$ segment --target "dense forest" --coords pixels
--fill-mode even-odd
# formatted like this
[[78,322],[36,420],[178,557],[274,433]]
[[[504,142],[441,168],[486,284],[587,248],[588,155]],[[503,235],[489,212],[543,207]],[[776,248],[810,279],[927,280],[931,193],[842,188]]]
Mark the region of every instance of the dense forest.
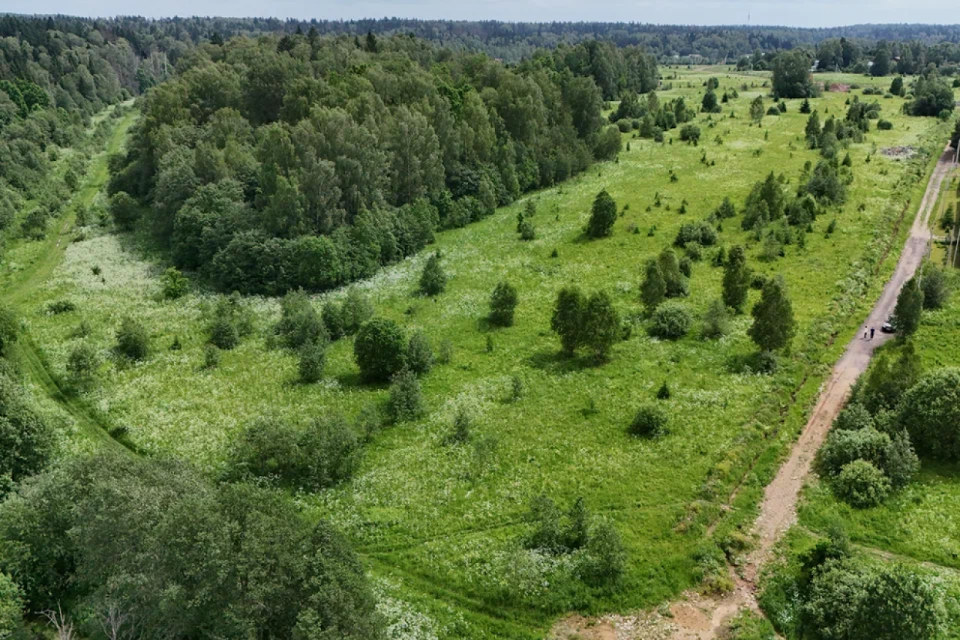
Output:
[[112,159],[111,210],[120,225],[132,227],[140,218],[170,249],[179,268],[202,271],[223,291],[276,294],[292,289],[322,290],[372,275],[378,268],[424,248],[438,228],[460,227],[489,214],[526,191],[554,184],[583,171],[595,159],[611,159],[620,149],[620,132],[600,117],[603,98],[649,92],[657,86],[657,63],[640,48],[591,42],[539,55],[512,69],[482,54],[456,53],[404,35],[381,39],[371,34],[363,39],[301,35],[255,39],[243,37],[195,48],[178,62],[179,77],[151,90],[143,102],[143,117],[125,157]]

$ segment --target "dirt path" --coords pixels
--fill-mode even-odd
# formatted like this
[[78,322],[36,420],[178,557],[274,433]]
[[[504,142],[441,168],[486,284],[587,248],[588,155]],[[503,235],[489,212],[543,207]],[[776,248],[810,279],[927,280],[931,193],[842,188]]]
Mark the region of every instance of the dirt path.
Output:
[[[104,150],[93,158],[83,185],[74,197],[64,216],[42,241],[47,245],[42,255],[34,262],[13,276],[0,292],[0,298],[7,304],[19,308],[20,313],[27,314],[36,310],[26,307],[35,288],[50,278],[61,262],[72,237],[77,205],[90,205],[108,179],[107,156],[121,147],[129,129],[137,118],[137,113],[126,114],[115,126]],[[99,444],[118,447],[123,446],[110,436],[105,425],[98,416],[82,399],[65,393],[49,370],[41,350],[25,329],[13,349],[13,355],[23,369],[24,374],[44,393],[73,418],[81,434]],[[106,117],[106,110],[100,117]]]
[[748,557],[739,574],[730,571],[736,588],[721,598],[700,597],[696,594],[687,594],[687,599],[673,603],[669,608],[669,617],[654,613],[637,616],[607,616],[598,621],[574,618],[563,621],[549,635],[559,640],[575,636],[584,640],[713,640],[721,636],[726,621],[743,609],[759,610],[755,597],[756,581],[760,569],[769,558],[777,539],[795,522],[798,499],[816,452],[823,442],[834,419],[842,408],[854,382],[867,368],[875,349],[891,339],[891,335],[880,333],[879,328],[893,312],[900,289],[913,275],[922,262],[932,235],[930,223],[942,182],[954,166],[954,152],[948,147],[939,159],[930,179],[896,269],[863,326],[877,329],[874,340],[864,340],[862,331],[858,331],[835,366],[799,439],[773,480],[766,488],[759,515],[754,526],[758,546]]

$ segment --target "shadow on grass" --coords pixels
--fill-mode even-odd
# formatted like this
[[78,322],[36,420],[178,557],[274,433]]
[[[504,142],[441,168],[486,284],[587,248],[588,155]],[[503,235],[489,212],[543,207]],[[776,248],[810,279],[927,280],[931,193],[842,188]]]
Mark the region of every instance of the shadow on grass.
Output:
[[559,351],[553,350],[541,350],[531,355],[527,360],[527,364],[533,368],[555,375],[578,371],[601,366],[605,363],[591,356],[569,356]]

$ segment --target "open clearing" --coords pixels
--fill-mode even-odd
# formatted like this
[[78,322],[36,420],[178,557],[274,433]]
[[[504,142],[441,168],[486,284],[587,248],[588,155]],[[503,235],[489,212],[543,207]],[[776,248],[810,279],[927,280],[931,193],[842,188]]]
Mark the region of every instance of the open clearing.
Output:
[[[538,195],[537,240],[520,243],[514,229],[522,201],[481,222],[437,236],[451,282],[436,301],[412,296],[425,255],[410,259],[359,285],[372,296],[378,313],[454,346],[453,362],[437,367],[422,383],[429,410],[426,419],[383,431],[368,446],[360,473],[352,482],[321,494],[292,496],[308,512],[331,519],[348,534],[383,592],[422,628],[422,637],[540,637],[562,610],[578,604],[551,590],[549,560],[512,554],[530,498],[544,491],[565,507],[582,495],[591,511],[611,518],[627,544],[629,565],[622,589],[587,603],[588,609],[628,611],[658,604],[697,584],[695,553],[708,527],[719,534],[751,526],[763,489],[806,419],[822,383],[890,275],[924,188],[929,161],[887,158],[874,150],[909,146],[939,152],[945,125],[901,115],[902,98],[879,99],[892,131],[870,131],[864,143],[849,147],[855,177],[844,209],[819,217],[803,248],[788,245],[785,257],[767,264],[756,259],[758,249],[735,219],[724,221],[723,245],[746,244],[756,272],[785,275],[799,325],[793,354],[774,377],[735,371],[735,362],[752,352],[746,315],[736,318],[730,335],[717,342],[702,341],[695,333],[673,344],[648,338],[638,324],[630,339],[616,346],[608,364],[561,360],[548,320],[557,289],[567,284],[609,291],[624,314],[639,315],[638,288],[643,263],[673,241],[680,224],[702,219],[728,195],[740,205],[752,185],[774,169],[794,189],[804,164],[818,156],[805,148],[800,101],[787,101],[788,113],[751,127],[746,112],[765,78],[716,72],[723,89],[737,86],[741,94],[718,115],[697,117],[704,134],[700,147],[632,139],[617,163],[600,165],[586,175]],[[327,381],[317,386],[297,385],[295,357],[265,345],[278,308],[275,300],[254,300],[260,323],[255,337],[225,355],[218,370],[202,368],[204,292],[166,303],[158,294],[162,262],[145,259],[140,239],[90,229],[87,239],[70,244],[49,278],[17,280],[10,266],[0,277],[18,288],[9,290],[53,375],[60,375],[81,319],[93,328],[89,340],[106,353],[121,316],[133,314],[150,327],[155,354],[146,364],[104,370],[101,387],[83,401],[125,428],[132,442],[145,453],[179,455],[214,473],[222,468],[225,449],[238,427],[270,411],[298,420],[332,407],[353,416],[367,403],[384,399],[386,390],[359,385],[349,340],[339,341],[328,353]],[[670,383],[671,435],[655,441],[632,440],[624,431],[638,405],[651,399],[664,380]],[[625,211],[608,240],[585,241],[580,234],[595,194],[605,187]],[[493,331],[483,322],[490,292],[501,278],[513,283],[521,294],[515,327]],[[721,270],[711,266],[709,256],[694,265],[688,304],[698,315],[719,295]],[[470,410],[486,448],[441,445],[460,406]],[[681,95],[698,104],[708,74],[680,70],[660,99]],[[822,115],[843,116],[849,93],[828,93],[813,102]],[[71,316],[47,316],[47,303],[69,297],[80,306]],[[37,248],[27,243],[10,249],[10,265],[25,264]],[[521,376],[526,392],[519,402],[505,402],[513,375]],[[845,375],[832,397],[839,401],[852,377]],[[779,531],[785,518],[777,517],[764,530]],[[838,230],[827,238],[824,230],[835,216]],[[180,352],[166,349],[177,336],[184,346]],[[864,78],[837,75],[852,84]],[[664,206],[651,207],[658,192]]]

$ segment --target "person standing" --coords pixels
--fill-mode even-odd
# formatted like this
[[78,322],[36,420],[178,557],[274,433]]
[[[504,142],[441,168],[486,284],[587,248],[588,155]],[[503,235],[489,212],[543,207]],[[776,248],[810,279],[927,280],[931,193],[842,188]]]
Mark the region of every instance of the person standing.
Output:
[[874,337],[875,329],[876,328],[872,327],[870,329],[870,339],[871,341]]

